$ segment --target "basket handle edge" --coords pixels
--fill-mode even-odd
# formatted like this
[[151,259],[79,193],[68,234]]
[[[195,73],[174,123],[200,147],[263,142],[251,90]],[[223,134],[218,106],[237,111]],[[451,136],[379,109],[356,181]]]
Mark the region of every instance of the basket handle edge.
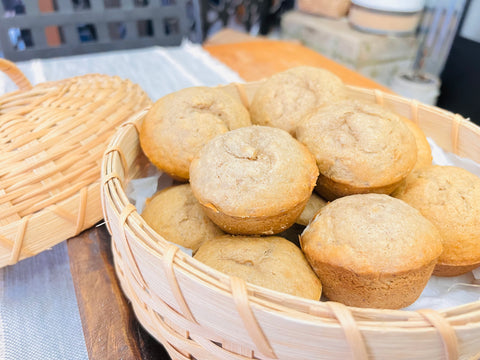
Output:
[[33,88],[30,82],[20,69],[12,62],[6,59],[0,58],[0,71],[4,72],[16,85],[20,90],[29,90]]

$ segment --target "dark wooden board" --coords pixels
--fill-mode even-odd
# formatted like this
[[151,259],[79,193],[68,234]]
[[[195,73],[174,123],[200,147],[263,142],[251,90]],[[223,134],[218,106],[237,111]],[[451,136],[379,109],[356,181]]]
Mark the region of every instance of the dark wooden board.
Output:
[[104,224],[92,228],[73,238],[68,240],[68,248],[71,270],[88,353],[90,359],[120,359],[127,360],[132,359],[157,360],[170,359],[165,349],[149,334],[142,327],[135,318],[132,308],[123,294],[115,274],[111,249],[110,236]]

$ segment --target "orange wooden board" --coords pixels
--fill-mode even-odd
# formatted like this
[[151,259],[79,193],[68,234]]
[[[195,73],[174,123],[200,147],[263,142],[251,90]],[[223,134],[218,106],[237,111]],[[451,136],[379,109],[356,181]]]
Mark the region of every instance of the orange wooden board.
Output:
[[334,73],[342,79],[346,84],[371,88],[376,88],[388,92],[392,91],[368,78],[302,45],[297,43],[275,40],[257,40],[251,41],[222,44],[208,44],[203,48],[216,58],[238,73],[245,81],[256,81],[292,67],[303,65],[321,67]]

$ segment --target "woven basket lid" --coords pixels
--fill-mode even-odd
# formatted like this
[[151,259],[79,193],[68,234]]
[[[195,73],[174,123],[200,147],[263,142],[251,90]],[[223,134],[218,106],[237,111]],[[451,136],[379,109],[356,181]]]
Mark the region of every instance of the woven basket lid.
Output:
[[141,88],[127,80],[104,75],[93,74],[52,82],[46,82],[32,87],[27,79],[13,63],[0,59],[0,67],[18,86],[20,90],[0,96],[0,152],[1,156],[0,183],[0,267],[15,263],[24,258],[32,256],[91,227],[103,217],[100,193],[100,167],[103,153],[110,138],[119,126],[132,115],[151,105],[151,101]]

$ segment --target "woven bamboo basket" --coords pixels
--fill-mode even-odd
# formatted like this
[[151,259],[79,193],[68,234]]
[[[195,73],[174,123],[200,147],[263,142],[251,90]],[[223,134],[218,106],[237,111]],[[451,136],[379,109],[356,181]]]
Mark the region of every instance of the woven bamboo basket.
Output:
[[[130,179],[141,176],[150,165],[140,149],[138,137],[139,126],[147,110],[124,124],[114,137],[104,157],[102,167],[102,197],[105,218],[112,237],[112,247],[116,272],[124,292],[133,305],[134,312],[141,323],[154,337],[164,345],[173,359],[390,359],[480,359],[480,301],[441,311],[428,309],[416,311],[365,309],[350,307],[334,302],[311,301],[265,289],[215,271],[185,254],[153,231],[143,220],[126,196],[125,188]],[[415,121],[431,137],[446,150],[480,162],[480,128],[458,115],[379,91],[354,87],[349,87],[352,96],[380,103]],[[248,104],[259,83],[250,83],[245,85],[229,85],[225,88]]]
[[0,70],[7,74],[20,90],[0,96],[0,162],[2,166],[0,173],[0,267],[13,264],[20,260],[37,254],[83,231],[102,219],[99,170],[104,150],[119,125],[152,102],[140,87],[120,78],[94,74],[77,77],[55,82],[47,82],[33,86],[19,69],[11,62],[0,58]]

